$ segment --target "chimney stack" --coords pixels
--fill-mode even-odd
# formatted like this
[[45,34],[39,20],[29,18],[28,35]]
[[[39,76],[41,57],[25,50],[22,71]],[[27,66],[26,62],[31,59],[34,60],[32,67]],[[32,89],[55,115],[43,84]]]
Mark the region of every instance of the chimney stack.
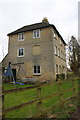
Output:
[[43,18],[42,22],[44,23],[48,23],[49,24],[48,20],[45,16],[45,18]]

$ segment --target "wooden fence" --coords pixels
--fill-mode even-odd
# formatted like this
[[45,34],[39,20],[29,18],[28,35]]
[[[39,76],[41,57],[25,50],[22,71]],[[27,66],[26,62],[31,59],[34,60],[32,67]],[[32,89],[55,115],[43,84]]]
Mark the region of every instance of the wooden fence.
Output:
[[[6,113],[11,112],[26,106],[30,105],[34,103],[36,104],[37,113],[35,115],[29,116],[32,117],[39,117],[43,115],[43,114],[47,114],[47,112],[52,110],[56,108],[56,106],[61,107],[59,108],[63,109],[65,103],[71,99],[76,96],[77,92],[76,94],[75,80],[73,77],[72,82],[72,87],[69,89],[61,91],[63,90],[61,89],[62,87],[63,82],[60,80],[56,81],[53,83],[48,83],[48,84],[46,83],[34,86],[27,87],[23,88],[20,88],[8,90],[3,90],[2,99],[3,97],[2,101],[3,99],[3,116],[5,119],[5,114],[8,114]],[[36,96],[35,94],[36,98],[35,99],[21,104],[17,105],[13,107],[7,108],[5,108],[4,103],[5,99],[6,99],[5,97],[7,94],[11,94],[16,92],[27,91],[31,90],[32,89],[36,89]],[[58,89],[57,93],[55,92],[56,93],[52,93],[44,97],[45,96],[41,97],[42,87],[50,85],[53,84],[55,87],[55,83],[58,87]],[[55,96],[59,96],[59,104],[55,105],[52,106],[45,110],[44,109],[42,105],[44,100],[48,101],[47,100],[52,98],[53,96],[55,99]],[[66,99],[64,99],[63,94],[64,91],[65,94],[70,91],[73,91],[73,95],[70,97]],[[69,79],[68,81],[67,79],[67,85],[68,83]]]

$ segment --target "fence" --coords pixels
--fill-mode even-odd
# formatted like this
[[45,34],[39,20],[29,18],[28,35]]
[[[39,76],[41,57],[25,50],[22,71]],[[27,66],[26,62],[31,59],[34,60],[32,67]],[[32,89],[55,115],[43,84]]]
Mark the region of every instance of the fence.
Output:
[[[36,106],[36,114],[28,116],[26,117],[39,117],[45,115],[50,111],[56,108],[56,107],[60,107],[58,108],[62,109],[64,108],[64,104],[71,99],[76,96],[77,92],[76,93],[76,88],[77,88],[75,83],[76,81],[77,80],[73,78],[73,79],[69,81],[70,80],[66,80],[66,82],[65,80],[66,84],[64,84],[68,86],[68,83],[71,82],[71,88],[67,89],[64,90],[63,88],[62,90],[63,86],[64,86],[65,89],[65,87],[63,84],[65,82],[60,80],[56,81],[52,83],[48,83],[48,84],[46,83],[34,86],[32,86],[21,88],[14,89],[8,90],[3,90],[3,116],[5,119],[5,114],[6,114],[13,111],[17,110],[26,106],[29,107],[27,106],[34,104],[35,102]],[[6,98],[4,97],[7,95],[14,93],[28,91],[32,89],[35,89],[36,91],[35,97],[36,96],[34,100],[31,100],[20,104],[12,107],[6,108],[5,109],[4,103]],[[51,95],[49,92],[49,95],[44,96],[44,94],[42,97],[41,93],[42,95],[42,91],[43,87],[51,86],[52,84],[55,88],[55,84],[56,85],[58,89],[57,92],[51,91]],[[43,101],[47,100],[45,101],[48,101],[48,99],[56,98],[56,96],[58,96],[58,100],[57,98],[58,103],[53,105],[53,106],[48,107],[48,109],[44,109],[43,102]],[[70,92],[71,91],[73,92],[71,96],[70,96],[65,99],[65,97],[62,97],[65,95]]]

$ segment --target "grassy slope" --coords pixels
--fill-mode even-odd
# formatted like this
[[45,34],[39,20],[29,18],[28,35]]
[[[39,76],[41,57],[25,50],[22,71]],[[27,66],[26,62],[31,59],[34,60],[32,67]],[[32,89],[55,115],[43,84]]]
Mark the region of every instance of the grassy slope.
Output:
[[[4,104],[5,108],[6,108],[18,105],[19,104],[24,103],[28,101],[36,99],[36,89],[32,89],[32,90],[20,92],[13,93],[11,94],[5,95],[5,100]],[[32,105],[26,106],[20,109],[16,110],[12,112],[7,113],[6,116],[8,118],[23,118],[30,117],[32,113],[33,115],[35,112],[35,115],[37,111],[36,108],[36,104],[34,104]],[[52,85],[49,85],[42,87],[41,95],[42,97],[45,96],[50,95],[52,93],[57,93],[58,91],[58,87],[56,83],[57,82],[53,83]],[[44,100],[42,106],[42,110],[44,110],[49,107],[58,103],[59,101],[59,96],[54,96],[56,97],[53,97],[47,100]],[[65,93],[65,91],[63,90],[70,89],[72,86],[72,81],[64,81],[62,85],[62,91],[64,91],[64,99],[68,98],[68,97],[72,96],[73,92],[72,94],[72,91]],[[16,88],[25,87],[30,85],[16,85],[15,86],[11,84],[3,84],[4,88],[4,89],[8,90],[6,89],[14,89],[15,87],[16,86]],[[78,85],[78,81],[75,81],[75,87],[78,88],[77,85]],[[58,110],[59,109],[55,110],[58,111]],[[78,89],[77,90],[78,92]]]

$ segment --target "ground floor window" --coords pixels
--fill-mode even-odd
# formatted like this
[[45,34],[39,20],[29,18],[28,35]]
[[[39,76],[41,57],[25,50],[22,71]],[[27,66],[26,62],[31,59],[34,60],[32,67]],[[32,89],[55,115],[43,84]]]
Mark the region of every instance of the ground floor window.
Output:
[[56,74],[58,74],[58,65],[56,63]]
[[41,73],[41,69],[40,65],[34,65],[33,68],[33,74],[36,75],[40,75]]

